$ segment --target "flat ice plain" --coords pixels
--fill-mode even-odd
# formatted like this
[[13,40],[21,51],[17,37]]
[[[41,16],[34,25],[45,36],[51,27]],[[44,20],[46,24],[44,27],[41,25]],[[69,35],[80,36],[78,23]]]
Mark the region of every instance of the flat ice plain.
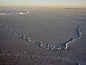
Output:
[[[32,46],[36,47],[41,48],[44,52],[44,55],[40,55],[43,57],[49,57],[53,59],[63,60],[68,62],[71,63],[75,63],[77,65],[85,65],[86,63],[86,45],[86,9],[82,9],[64,8],[65,9],[57,8],[14,8],[16,9],[9,8],[5,9],[1,8],[0,11],[0,25],[1,29],[0,32],[0,36],[1,42],[0,40],[1,56],[3,52],[2,48],[3,44],[7,43],[2,41],[6,41],[8,40],[4,38],[8,38],[10,39],[9,42],[15,39],[16,39],[15,43],[13,44],[17,44],[16,43],[20,45],[27,45],[28,47],[32,45]],[[17,43],[17,41],[18,41],[21,40],[26,42],[21,42]],[[46,50],[51,54],[46,54]],[[38,55],[36,53],[34,56],[38,57]],[[38,51],[42,54],[43,54],[41,51],[42,50]],[[13,36],[14,38],[10,38],[10,36]],[[27,49],[24,53],[28,52]],[[8,52],[8,56],[11,55]],[[7,53],[4,50],[4,54],[5,52],[7,55]],[[4,31],[6,33],[1,33]],[[18,40],[17,38],[21,38]],[[55,55],[51,55],[54,54],[55,52]],[[51,52],[52,50],[52,54]],[[19,54],[20,56],[20,53]]]

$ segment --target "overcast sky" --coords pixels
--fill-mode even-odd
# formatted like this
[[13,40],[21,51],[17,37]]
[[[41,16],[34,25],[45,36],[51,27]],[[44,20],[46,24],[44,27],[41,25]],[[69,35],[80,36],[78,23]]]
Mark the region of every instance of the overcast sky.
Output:
[[42,7],[40,6],[45,7],[45,6],[48,7],[71,7],[75,8],[73,7],[77,8],[75,7],[82,8],[86,8],[86,0],[0,0],[0,7],[22,7],[35,6]]

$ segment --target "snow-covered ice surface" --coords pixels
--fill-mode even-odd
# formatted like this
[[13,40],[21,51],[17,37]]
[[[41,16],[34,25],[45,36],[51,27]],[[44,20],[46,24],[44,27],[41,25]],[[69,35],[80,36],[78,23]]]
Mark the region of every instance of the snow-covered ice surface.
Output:
[[[73,44],[79,40],[84,36],[84,39],[86,39],[86,33],[85,34],[86,30],[86,9],[66,9],[50,8],[36,8],[35,10],[33,9],[0,9],[0,25],[3,25],[2,28],[9,32],[9,33],[14,35],[15,36],[19,37],[23,40],[25,40],[29,42],[33,42],[31,43],[37,45],[41,48],[49,49],[58,50],[58,51],[63,50],[63,51],[67,49]],[[78,58],[77,60],[75,59],[63,57],[57,57],[58,60],[59,58],[65,61],[66,61],[78,64],[80,63],[82,65],[86,64],[85,62],[78,61]],[[81,31],[83,30],[82,29],[84,28],[84,32]],[[52,58],[54,58],[53,56]]]

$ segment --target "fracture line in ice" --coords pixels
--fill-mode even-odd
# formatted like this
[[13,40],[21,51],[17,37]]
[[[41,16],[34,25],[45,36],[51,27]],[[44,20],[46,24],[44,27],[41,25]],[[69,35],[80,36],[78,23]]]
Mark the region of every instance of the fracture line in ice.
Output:
[[34,55],[34,57],[38,57],[49,58],[54,59],[61,60],[71,63],[78,65],[86,65],[86,62],[81,61],[74,59],[66,57],[61,57],[49,56],[44,56]]
[[73,18],[70,18],[77,21],[86,22],[86,21],[81,20]]
[[42,41],[31,39],[31,37],[27,37],[26,35],[20,34],[15,33],[17,32],[12,32],[12,30],[7,29],[8,25],[6,25],[2,27],[11,33],[25,40],[33,43],[37,45],[42,48],[51,49],[58,49],[56,50],[67,49],[68,48],[70,44],[79,39],[81,39],[82,35],[80,30],[81,26],[82,25],[78,25],[78,30],[77,28],[78,36],[80,37],[74,38],[72,38],[65,43],[64,42],[65,45],[64,46],[58,45],[48,44],[50,43],[44,44]]

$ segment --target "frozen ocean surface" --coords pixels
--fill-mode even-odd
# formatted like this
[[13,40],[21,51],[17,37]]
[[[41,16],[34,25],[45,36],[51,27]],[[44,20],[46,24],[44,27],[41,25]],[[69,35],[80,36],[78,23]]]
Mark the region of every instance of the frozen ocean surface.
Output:
[[[50,8],[32,8],[28,9],[0,9],[0,25],[3,25],[2,29],[3,28],[11,34],[13,34],[15,36],[19,37],[23,40],[25,40],[39,46],[39,47],[49,49],[55,49],[59,50],[64,49],[68,49],[68,47],[76,41],[82,38],[83,34],[86,34],[83,32],[81,32],[82,28],[86,27],[86,9],[68,9],[64,8],[66,9]],[[63,58],[65,59],[70,61],[69,58]]]
[[[3,25],[5,28],[7,30],[13,34],[17,34],[16,35],[21,37],[23,39],[25,36],[25,40],[29,41],[27,40],[28,38],[32,39],[30,41],[33,42],[33,40],[36,45],[35,41],[36,42],[39,41],[39,43],[37,43],[40,47],[40,43],[42,43],[42,47],[44,48],[48,48],[48,47],[53,49],[55,48],[59,49],[58,48],[60,49],[65,48],[66,50],[67,43],[70,44],[68,43],[72,43],[76,40],[82,36],[80,30],[79,30],[82,25],[86,23],[85,16],[86,16],[85,12],[86,13],[84,9],[79,10],[73,9],[53,9],[55,8],[48,10],[50,9],[45,9],[39,8],[41,9],[28,9],[30,10],[26,9],[13,9],[15,10],[10,9],[10,10],[8,9],[4,10],[6,9],[2,9],[0,12],[1,14],[0,18],[1,17],[0,21],[4,24]],[[2,15],[4,14],[5,16]],[[6,26],[8,27],[5,27]],[[9,31],[10,30],[12,31]]]

